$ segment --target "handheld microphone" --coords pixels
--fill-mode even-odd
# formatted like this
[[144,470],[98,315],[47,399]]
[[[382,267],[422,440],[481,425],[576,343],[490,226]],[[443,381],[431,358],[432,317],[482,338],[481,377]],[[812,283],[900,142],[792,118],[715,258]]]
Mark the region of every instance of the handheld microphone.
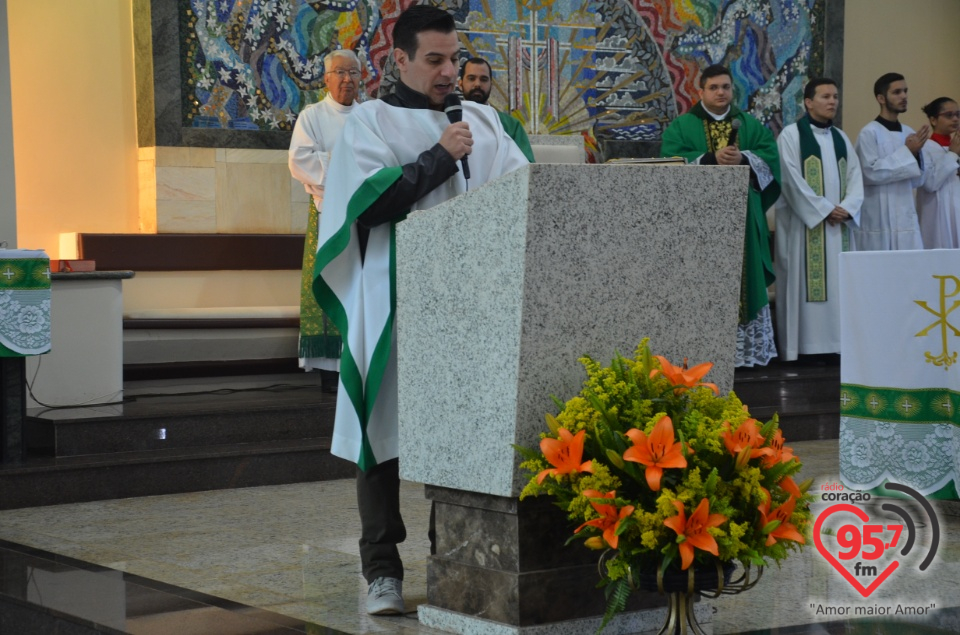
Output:
[[740,119],[734,119],[731,123],[731,130],[728,142],[728,146],[734,146],[736,142],[737,136],[742,123]]
[[[449,93],[444,100],[444,112],[451,124],[462,121],[463,111],[460,99],[455,93]],[[463,175],[466,180],[470,180],[470,175],[467,158],[465,154],[461,159]]]

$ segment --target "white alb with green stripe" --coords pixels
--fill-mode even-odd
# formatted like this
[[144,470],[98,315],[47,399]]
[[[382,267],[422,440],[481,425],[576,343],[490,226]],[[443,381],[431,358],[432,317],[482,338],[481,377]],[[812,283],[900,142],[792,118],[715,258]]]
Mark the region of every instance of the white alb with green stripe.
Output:
[[[402,175],[402,165],[415,162],[420,153],[434,146],[449,123],[443,112],[393,107],[379,100],[359,104],[348,119],[332,157],[320,221],[314,288],[319,304],[340,330],[343,346],[332,453],[365,469],[398,456],[396,335],[395,222],[388,223],[372,228],[362,263],[355,220]],[[527,164],[525,157],[504,130],[494,109],[465,101],[462,111],[475,139],[470,159],[470,189]],[[425,210],[466,191],[466,184],[460,172],[421,199],[408,211]]]

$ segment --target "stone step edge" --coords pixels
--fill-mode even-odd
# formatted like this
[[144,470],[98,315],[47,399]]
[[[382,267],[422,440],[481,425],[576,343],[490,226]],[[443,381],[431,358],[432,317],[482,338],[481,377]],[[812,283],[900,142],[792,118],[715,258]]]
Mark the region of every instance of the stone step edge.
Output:
[[330,451],[331,439],[326,437],[312,439],[246,443],[196,447],[174,448],[147,451],[121,452],[50,459],[28,460],[18,465],[8,465],[0,466],[0,478],[6,476],[50,472],[77,471],[123,465],[181,462],[243,456],[260,456],[322,451]]

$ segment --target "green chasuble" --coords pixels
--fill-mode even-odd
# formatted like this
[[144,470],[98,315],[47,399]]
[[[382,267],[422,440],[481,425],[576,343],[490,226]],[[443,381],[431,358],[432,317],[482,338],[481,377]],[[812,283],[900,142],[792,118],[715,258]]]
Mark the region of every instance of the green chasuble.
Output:
[[774,282],[775,277],[770,247],[770,237],[765,213],[780,196],[780,162],[776,143],[772,133],[753,117],[732,106],[726,118],[717,123],[699,103],[689,112],[675,119],[662,134],[661,155],[665,157],[680,156],[692,162],[703,154],[719,150],[726,146],[731,128],[730,122],[735,118],[742,121],[736,144],[741,151],[749,151],[767,165],[773,178],[761,192],[756,181],[752,178],[748,199],[740,307],[740,324],[746,324],[754,320],[763,307],[768,305],[767,287]]
[[499,117],[507,135],[512,138],[530,163],[534,163],[535,161],[530,142],[522,123],[511,115],[509,113],[497,111]]

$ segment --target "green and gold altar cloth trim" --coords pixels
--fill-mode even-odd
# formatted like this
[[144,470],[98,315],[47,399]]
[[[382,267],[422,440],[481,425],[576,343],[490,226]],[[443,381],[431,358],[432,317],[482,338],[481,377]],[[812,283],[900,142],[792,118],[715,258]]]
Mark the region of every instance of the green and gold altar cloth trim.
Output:
[[41,290],[50,289],[51,283],[49,264],[49,259],[0,259],[0,289],[35,290]]
[[898,423],[948,423],[960,425],[957,413],[960,408],[960,392],[943,388],[913,389],[904,389],[875,387],[852,384],[841,384],[840,403],[840,411],[842,416]]
[[[49,353],[51,344],[51,279],[48,259],[41,250],[4,250],[0,260],[0,357],[19,357]],[[20,258],[14,257],[22,253],[26,257]]]
[[[826,269],[826,238],[824,220],[814,228],[806,230],[806,285],[808,302],[827,302]],[[817,195],[823,197],[825,190],[823,164],[819,145],[812,131],[809,116],[805,116],[797,122],[800,144],[803,174],[806,182]],[[840,183],[840,200],[845,199],[847,170],[846,144],[837,129],[830,127],[837,160]],[[849,238],[846,225],[841,225],[843,252],[849,249]]]

